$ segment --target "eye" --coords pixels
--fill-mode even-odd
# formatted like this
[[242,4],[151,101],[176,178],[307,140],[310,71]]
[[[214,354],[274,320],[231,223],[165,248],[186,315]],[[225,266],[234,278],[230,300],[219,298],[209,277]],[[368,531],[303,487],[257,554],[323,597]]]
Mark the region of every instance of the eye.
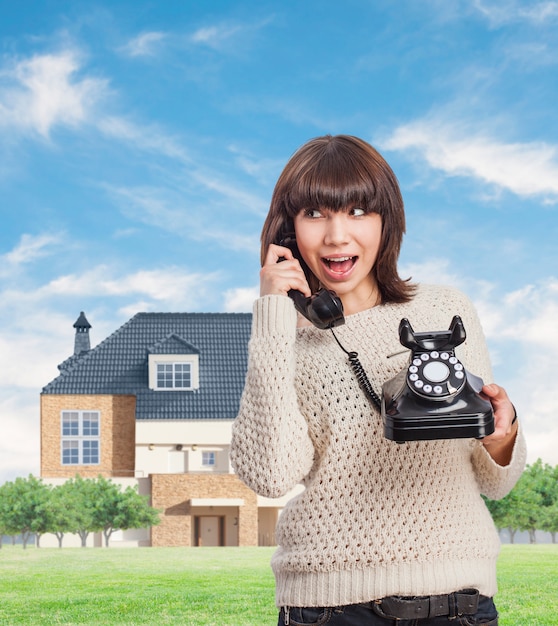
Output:
[[354,207],[348,212],[353,216],[358,217],[366,215],[366,210],[360,207]]
[[304,209],[302,212],[304,216],[310,218],[315,219],[321,217],[322,217],[322,212],[318,209],[312,208],[308,208],[310,209]]

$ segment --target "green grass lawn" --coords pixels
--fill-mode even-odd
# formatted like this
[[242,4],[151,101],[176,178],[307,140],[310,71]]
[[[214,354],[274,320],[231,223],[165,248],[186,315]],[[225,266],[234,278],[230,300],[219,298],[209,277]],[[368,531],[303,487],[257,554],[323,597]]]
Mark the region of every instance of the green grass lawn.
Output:
[[[274,604],[274,582],[269,563],[273,548],[202,548],[78,549],[42,549],[5,546],[0,551],[0,624],[12,626],[21,625],[125,625],[236,626],[277,624],[277,613]],[[556,626],[558,622],[558,545],[504,545],[499,564],[500,593],[497,598],[501,626]]]

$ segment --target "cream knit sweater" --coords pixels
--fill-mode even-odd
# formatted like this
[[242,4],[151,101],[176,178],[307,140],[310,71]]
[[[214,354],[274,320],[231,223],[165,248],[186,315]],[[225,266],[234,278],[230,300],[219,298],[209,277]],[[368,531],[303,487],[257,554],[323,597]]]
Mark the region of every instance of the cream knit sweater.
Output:
[[[296,329],[297,316],[291,300],[283,296],[266,296],[255,301],[247,376],[239,414],[233,425],[231,460],[240,478],[260,496],[279,497],[301,482],[306,489],[287,504],[279,519],[276,532],[278,548],[271,561],[276,578],[276,601],[278,606],[335,606],[368,601],[391,595],[418,595],[441,594],[472,587],[491,597],[496,591],[496,563],[500,540],[480,494],[493,499],[503,497],[513,487],[524,467],[526,451],[522,434],[518,434],[511,464],[503,468],[493,461],[479,441],[466,439],[397,443],[384,439],[381,417],[359,387],[345,356],[330,332],[310,327]],[[493,380],[486,345],[476,312],[465,296],[454,289],[421,285],[411,303],[383,305],[352,315],[334,331],[346,349],[356,351],[378,395],[383,382],[397,374],[408,362],[408,354],[387,358],[402,350],[398,336],[399,319],[407,316],[416,332],[447,329],[455,313],[462,317],[467,334],[466,342],[455,351],[468,370],[489,382]]]

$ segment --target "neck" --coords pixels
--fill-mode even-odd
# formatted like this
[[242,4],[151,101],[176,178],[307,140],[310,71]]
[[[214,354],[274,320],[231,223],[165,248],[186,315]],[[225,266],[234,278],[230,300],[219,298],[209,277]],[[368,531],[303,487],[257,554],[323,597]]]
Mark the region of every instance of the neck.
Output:
[[379,290],[375,284],[373,289],[361,294],[355,292],[351,292],[340,296],[342,301],[345,315],[351,315],[374,307],[381,303],[381,296]]

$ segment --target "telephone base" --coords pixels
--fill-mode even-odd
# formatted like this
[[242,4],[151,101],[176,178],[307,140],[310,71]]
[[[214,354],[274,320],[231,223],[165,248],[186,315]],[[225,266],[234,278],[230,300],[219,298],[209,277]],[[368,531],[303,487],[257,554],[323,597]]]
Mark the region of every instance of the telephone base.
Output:
[[487,402],[488,406],[485,411],[471,412],[469,406],[463,411],[450,410],[446,413],[440,412],[436,414],[424,408],[419,414],[407,411],[401,414],[393,404],[384,412],[384,434],[387,439],[401,443],[413,441],[471,438],[481,439],[494,432],[494,418],[491,406]]
[[457,314],[452,320],[449,330],[415,333],[408,319],[404,318],[400,321],[399,331],[400,343],[411,350],[409,364],[394,377],[383,384],[381,413],[384,423],[384,434],[387,439],[401,443],[409,441],[467,438],[481,439],[495,432],[492,404],[482,395],[483,379],[468,372],[456,356],[454,349],[465,341],[466,335],[462,320]]

